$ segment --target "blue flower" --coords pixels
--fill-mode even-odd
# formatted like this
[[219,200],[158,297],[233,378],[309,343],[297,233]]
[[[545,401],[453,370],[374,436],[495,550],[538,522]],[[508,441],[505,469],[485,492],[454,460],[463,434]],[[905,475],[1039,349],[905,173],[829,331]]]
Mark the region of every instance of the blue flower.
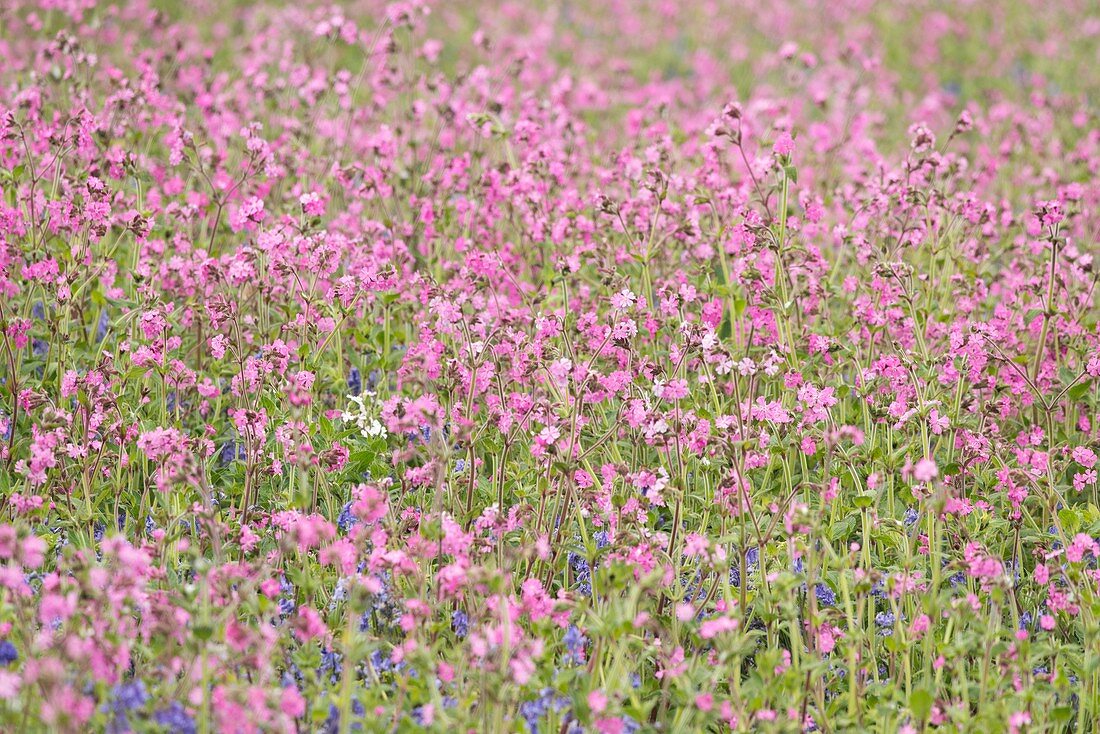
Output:
[[563,642],[566,648],[565,660],[567,664],[580,665],[584,660],[584,649],[587,639],[577,626],[571,624],[563,637]]
[[519,708],[520,714],[526,723],[531,734],[538,734],[538,722],[553,708],[556,712],[564,709],[568,704],[568,699],[564,697],[555,695],[554,689],[544,688],[538,698],[522,703]]
[[585,596],[591,596],[591,573],[589,565],[586,559],[578,554],[570,552],[568,556],[568,563],[573,571],[579,593]]
[[109,324],[109,320],[107,312],[105,311],[100,314],[97,324],[95,339],[97,344],[103,341],[106,336]]
[[105,730],[105,734],[129,734],[132,730],[127,717],[124,712],[115,712],[107,724]]
[[19,659],[18,651],[14,644],[7,640],[0,642],[0,664],[6,667],[15,662]]
[[332,651],[324,650],[322,653],[322,660],[317,672],[323,678],[324,674],[331,671],[330,682],[334,683],[338,682],[342,672],[342,656],[338,653]]
[[349,500],[342,508],[337,520],[337,525],[339,530],[345,533],[357,524],[358,520],[351,510],[352,504]]
[[360,371],[357,367],[352,366],[349,371],[347,379],[347,385],[352,395],[357,396],[362,392],[362,379]]
[[195,734],[197,730],[195,722],[180,703],[173,701],[169,706],[156,712],[153,717],[155,722],[168,730],[169,734]]
[[112,692],[115,710],[129,711],[142,707],[148,700],[148,694],[142,681],[133,681],[115,686]]
[[224,443],[219,453],[219,465],[226,466],[236,460],[244,460],[248,457],[244,446],[236,444],[232,439]]
[[286,597],[281,597],[277,604],[278,614],[283,617],[291,615],[296,609],[296,605],[293,599]]
[[386,672],[393,670],[394,666],[389,656],[383,654],[381,650],[375,649],[370,656],[370,664],[379,672]]
[[452,615],[452,629],[459,638],[465,638],[468,633],[468,615],[463,610],[456,610]]

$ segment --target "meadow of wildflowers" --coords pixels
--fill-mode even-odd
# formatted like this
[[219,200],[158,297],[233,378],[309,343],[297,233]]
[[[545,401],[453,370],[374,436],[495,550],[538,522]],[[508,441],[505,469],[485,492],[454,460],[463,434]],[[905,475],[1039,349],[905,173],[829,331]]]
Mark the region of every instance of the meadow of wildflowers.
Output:
[[599,732],[1092,732],[1100,730],[1100,268],[1100,7],[1092,0],[772,0],[440,1],[0,0],[0,732]]

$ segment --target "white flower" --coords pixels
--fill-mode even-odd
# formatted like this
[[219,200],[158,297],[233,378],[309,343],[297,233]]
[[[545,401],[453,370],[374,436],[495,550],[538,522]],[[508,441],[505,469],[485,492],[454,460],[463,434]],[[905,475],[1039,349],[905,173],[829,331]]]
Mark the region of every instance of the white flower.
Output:
[[[379,420],[377,416],[378,401],[375,393],[365,389],[360,396],[347,395],[347,397],[353,410],[346,410],[341,413],[341,419],[346,423],[354,423],[356,427],[364,438],[373,438],[386,437],[388,433],[385,427]],[[369,398],[370,406],[366,404]]]

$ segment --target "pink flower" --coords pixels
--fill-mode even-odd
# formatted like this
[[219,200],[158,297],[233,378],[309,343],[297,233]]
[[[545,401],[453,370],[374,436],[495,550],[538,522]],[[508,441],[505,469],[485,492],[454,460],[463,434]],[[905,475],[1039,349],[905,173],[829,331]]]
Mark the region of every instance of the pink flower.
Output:
[[295,633],[298,638],[304,642],[327,635],[328,631],[318,612],[312,608],[307,606],[302,606],[298,608],[298,613],[295,623]]
[[314,216],[320,216],[324,214],[325,208],[325,203],[321,196],[315,192],[308,192],[300,196],[299,199],[302,209],[307,215]]
[[1084,446],[1077,446],[1072,451],[1071,455],[1073,460],[1087,469],[1093,468],[1097,461],[1096,454],[1090,449]]
[[280,700],[280,710],[285,714],[293,718],[301,717],[305,713],[306,707],[305,699],[301,695],[295,685],[290,685],[283,688]]
[[7,700],[11,700],[17,696],[22,686],[22,681],[18,673],[7,670],[0,670],[0,699]]
[[1100,545],[1089,535],[1082,533],[1078,533],[1070,544],[1066,549],[1066,558],[1071,562],[1076,563],[1081,561],[1087,553],[1095,556],[1100,556]]
[[925,483],[930,482],[938,476],[938,469],[934,461],[929,458],[923,458],[917,462],[913,469],[913,477],[919,482]]
[[788,156],[794,151],[794,142],[793,138],[789,132],[782,132],[776,140],[773,146],[773,152],[778,155],[783,156]]

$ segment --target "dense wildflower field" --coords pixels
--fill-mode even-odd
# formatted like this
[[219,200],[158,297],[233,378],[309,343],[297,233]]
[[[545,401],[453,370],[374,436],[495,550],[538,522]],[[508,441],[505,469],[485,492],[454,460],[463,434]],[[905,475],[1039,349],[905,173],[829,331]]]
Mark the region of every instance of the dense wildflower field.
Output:
[[0,724],[2,732],[599,732],[1092,732],[1100,729],[1100,338],[1096,255],[1100,232],[1100,7],[1090,0],[987,2],[832,0],[428,1],[2,0],[0,10]]

